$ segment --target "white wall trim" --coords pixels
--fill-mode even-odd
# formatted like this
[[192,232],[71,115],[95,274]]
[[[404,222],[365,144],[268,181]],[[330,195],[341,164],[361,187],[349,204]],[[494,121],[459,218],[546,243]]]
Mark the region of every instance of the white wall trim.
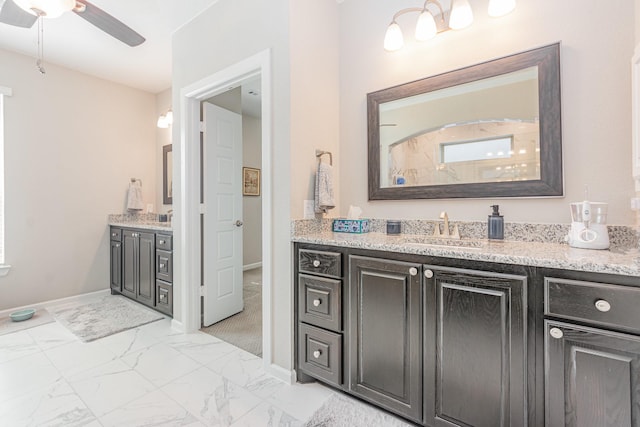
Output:
[[251,264],[243,265],[243,271],[245,271],[257,268],[262,267],[262,262],[257,262]]
[[7,87],[0,86],[0,95],[8,96],[12,96],[12,89]]
[[175,319],[172,319],[171,322],[171,328],[174,330],[185,333],[184,325],[183,323]]
[[199,172],[200,152],[199,148],[200,118],[200,102],[252,76],[261,75],[262,105],[262,215],[263,314],[263,365],[271,370],[272,363],[272,331],[273,323],[271,310],[272,304],[272,258],[271,253],[273,224],[271,215],[272,209],[272,158],[272,91],[271,50],[267,49],[215,73],[180,90],[180,145],[180,199],[174,225],[180,232],[181,239],[178,243],[183,250],[179,251],[182,319],[183,331],[188,332],[200,329],[200,263],[200,179]]
[[7,309],[0,311],[0,316],[3,316],[19,310],[30,308],[40,309],[55,305],[57,305],[74,301],[78,301],[86,298],[95,297],[105,294],[105,295],[110,294],[110,289],[101,290],[89,293],[76,295],[68,297],[41,302],[34,304],[23,306]]
[[272,364],[265,366],[266,372],[273,376],[290,385],[295,384],[296,380],[296,372],[293,370],[288,370],[278,365]]

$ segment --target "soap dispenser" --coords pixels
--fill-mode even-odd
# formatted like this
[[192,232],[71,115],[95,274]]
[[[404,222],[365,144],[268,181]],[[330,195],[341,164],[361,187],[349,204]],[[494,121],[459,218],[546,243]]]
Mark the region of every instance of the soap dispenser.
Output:
[[492,205],[491,207],[493,210],[492,214],[488,216],[488,238],[494,240],[500,240],[504,238],[504,220],[503,216],[499,212],[499,205]]

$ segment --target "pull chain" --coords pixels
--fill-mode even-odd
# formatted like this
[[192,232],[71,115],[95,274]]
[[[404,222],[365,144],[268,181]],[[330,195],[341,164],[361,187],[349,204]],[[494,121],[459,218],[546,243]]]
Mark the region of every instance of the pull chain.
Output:
[[43,39],[44,39],[43,32],[44,32],[43,25],[44,20],[42,15],[39,15],[37,21],[38,19],[38,44],[37,59],[36,66],[40,73],[44,75],[46,71],[43,65],[44,56],[44,52]]

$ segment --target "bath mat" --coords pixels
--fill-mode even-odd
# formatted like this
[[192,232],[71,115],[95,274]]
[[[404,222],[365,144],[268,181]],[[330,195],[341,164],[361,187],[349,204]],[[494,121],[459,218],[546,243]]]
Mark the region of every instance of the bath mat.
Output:
[[11,320],[10,313],[0,317],[0,335],[16,332],[45,324],[54,322],[55,320],[47,310],[43,308],[38,308],[32,318],[21,322],[15,322]]
[[304,427],[337,427],[341,426],[358,427],[385,426],[386,427],[412,427],[413,425],[367,404],[340,394],[335,394],[328,399],[312,416],[304,425]]
[[126,298],[119,295],[107,295],[88,302],[77,302],[49,308],[55,319],[83,341],[87,342],[91,341],[162,319],[163,315]]

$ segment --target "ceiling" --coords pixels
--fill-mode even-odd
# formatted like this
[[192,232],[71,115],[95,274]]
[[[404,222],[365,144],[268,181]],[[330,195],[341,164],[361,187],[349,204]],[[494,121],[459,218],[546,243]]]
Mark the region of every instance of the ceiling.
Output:
[[[59,65],[105,79],[153,93],[158,93],[171,87],[171,34],[218,0],[91,0],[91,3],[118,19],[146,38],[145,42],[136,47],[130,47],[105,33],[70,11],[57,18],[44,20],[44,68],[48,63]],[[34,73],[39,73],[35,66],[37,47],[37,23],[30,30],[0,23],[0,49],[8,50],[34,57]],[[4,2],[9,0],[0,0],[0,7]]]

